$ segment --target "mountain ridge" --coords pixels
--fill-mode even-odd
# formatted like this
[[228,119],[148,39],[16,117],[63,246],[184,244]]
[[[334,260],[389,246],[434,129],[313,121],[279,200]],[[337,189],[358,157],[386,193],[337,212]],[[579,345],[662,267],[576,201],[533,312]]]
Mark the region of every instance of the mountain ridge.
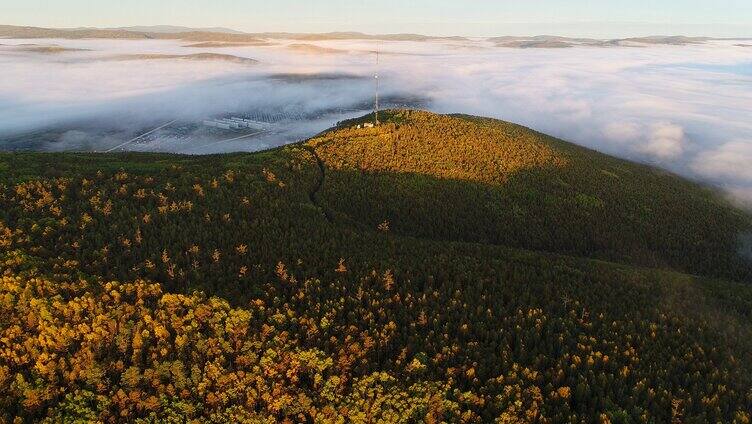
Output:
[[369,34],[351,31],[343,31],[315,33],[269,32],[250,33],[220,27],[214,28],[195,28],[165,25],[155,26],[141,26],[110,28],[47,28],[27,26],[0,25],[0,37],[11,38],[63,38],[71,39],[92,38],[115,39],[177,39],[189,41],[210,42],[259,42],[263,39],[279,39],[303,41],[360,40],[404,41],[435,41],[468,42],[472,40],[483,40],[492,43],[498,47],[529,48],[555,48],[585,46],[597,46],[601,47],[643,45],[684,45],[699,44],[714,40],[742,40],[742,38],[735,39],[704,37],[690,37],[678,35],[666,36],[652,36],[604,39],[569,37],[544,35],[532,36],[504,36],[482,37],[444,36],[433,36],[405,33],[383,34]]
[[224,27],[204,27],[200,28],[169,25],[154,25],[152,26],[128,26],[124,27],[104,28],[110,30],[123,30],[144,33],[170,33],[201,32],[224,33],[241,34],[244,32]]

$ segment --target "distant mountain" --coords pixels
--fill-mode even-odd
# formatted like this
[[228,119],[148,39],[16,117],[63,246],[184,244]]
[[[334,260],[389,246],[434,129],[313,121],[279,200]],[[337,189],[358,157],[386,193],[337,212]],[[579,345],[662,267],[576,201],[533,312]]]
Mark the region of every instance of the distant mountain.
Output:
[[580,38],[574,38],[544,35],[542,36],[518,37],[511,36],[495,37],[486,40],[494,43],[497,47],[520,48],[563,48],[579,46],[597,46],[601,47],[614,46],[676,45],[700,44],[712,40],[712,38],[704,37],[664,36],[635,37],[629,38],[604,40],[600,39]]
[[619,40],[613,40],[621,43],[628,42],[633,42],[647,44],[678,45],[695,44],[703,43],[713,39],[706,37],[697,37],[675,36],[649,36],[647,37],[626,38]]
[[358,32],[331,32],[329,33],[313,33],[309,34],[303,33],[255,33],[256,36],[267,38],[276,38],[315,41],[334,40],[344,40],[355,39],[374,40],[397,41],[419,41],[442,40],[467,41],[466,37],[445,37],[429,36],[417,34],[401,33],[403,34],[366,34]]
[[114,56],[110,59],[119,61],[136,60],[182,60],[205,61],[222,61],[243,64],[256,64],[259,62],[254,59],[232,55],[213,53],[197,53],[195,54],[180,55],[164,54],[135,54]]
[[[204,28],[194,28],[164,25],[158,26],[137,26],[105,29],[85,28],[61,29],[0,25],[0,38],[53,38],[76,39],[92,38],[101,39],[176,39],[196,42],[186,47],[228,47],[234,45],[264,45],[271,39],[302,41],[359,40],[406,41],[420,42],[427,41],[441,41],[464,42],[471,40],[465,37],[453,36],[445,37],[406,33],[394,34],[368,34],[356,32],[301,33],[277,32],[246,33],[222,27]],[[563,48],[579,46],[632,46],[700,44],[714,39],[705,37],[663,36],[656,36],[610,39],[575,38],[545,35],[538,36],[512,36],[492,37],[485,39],[498,47],[517,48]]]
[[232,47],[255,46],[263,46],[272,45],[272,43],[266,41],[260,40],[253,41],[241,41],[237,42],[223,41],[206,41],[184,45],[183,47],[196,48],[225,48]]
[[140,39],[149,38],[145,34],[132,32],[123,30],[109,30],[85,28],[71,29],[60,29],[20,26],[0,25],[0,38],[25,38],[29,39],[46,38],[78,39],[89,38],[114,39]]
[[175,33],[151,32],[140,32],[122,29],[97,29],[91,28],[59,29],[0,25],[0,38],[26,38],[30,39],[43,38],[84,39],[166,39],[185,40],[199,42],[232,42],[255,43],[263,42],[254,35],[242,33],[235,33],[200,31],[181,32]]
[[348,52],[347,50],[317,46],[312,44],[306,44],[303,43],[299,44],[291,44],[286,47],[299,53],[319,55],[326,54],[343,54]]
[[246,33],[224,28],[193,28],[166,26],[145,27],[131,27],[104,29],[92,28],[83,28],[61,29],[20,26],[0,25],[0,38],[55,38],[74,39],[91,38],[114,39],[179,39],[200,42],[259,42],[263,39],[283,39],[307,41],[346,40],[364,39],[369,40],[410,41],[447,40],[458,41],[467,41],[465,37],[437,37],[414,34],[388,34],[374,35],[355,32],[336,32],[311,34],[279,32]]
[[121,30],[134,32],[151,33],[174,34],[193,32],[210,32],[215,33],[238,34],[242,34],[243,32],[227,28],[221,27],[193,28],[189,27],[166,25],[158,25],[154,26],[136,26],[113,28],[109,28],[112,30]]
[[56,54],[68,52],[86,51],[89,49],[84,49],[63,47],[55,44],[51,45],[29,44],[23,44],[8,46],[1,44],[0,45],[1,46],[13,49],[14,51],[35,53],[44,54]]

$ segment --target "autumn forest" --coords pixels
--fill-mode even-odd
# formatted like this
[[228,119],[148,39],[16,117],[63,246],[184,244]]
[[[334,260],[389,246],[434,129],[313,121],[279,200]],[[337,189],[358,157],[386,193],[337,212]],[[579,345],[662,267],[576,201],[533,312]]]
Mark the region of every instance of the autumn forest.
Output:
[[506,122],[469,116],[397,110],[383,112],[381,126],[362,127],[372,116],[345,122],[307,141],[259,153],[199,156],[135,153],[0,153],[0,422],[426,423],[750,423],[752,416],[752,262],[743,245],[752,232],[752,217],[712,190],[653,167],[624,161]]

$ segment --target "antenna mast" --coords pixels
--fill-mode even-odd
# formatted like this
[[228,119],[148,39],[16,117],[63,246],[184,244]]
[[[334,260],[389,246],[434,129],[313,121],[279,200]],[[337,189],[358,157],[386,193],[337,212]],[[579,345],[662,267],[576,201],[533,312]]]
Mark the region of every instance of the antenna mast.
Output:
[[375,102],[374,107],[375,125],[379,125],[379,115],[378,117],[379,111],[379,53],[380,45],[377,40],[376,59],[375,84]]

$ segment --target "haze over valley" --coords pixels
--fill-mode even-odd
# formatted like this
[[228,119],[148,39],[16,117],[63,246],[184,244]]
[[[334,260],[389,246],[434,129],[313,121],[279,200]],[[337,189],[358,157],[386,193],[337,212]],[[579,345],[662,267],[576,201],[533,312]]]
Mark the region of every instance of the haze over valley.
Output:
[[[395,36],[364,36],[353,32],[321,35],[209,33],[186,32],[157,35],[177,39],[155,40],[138,39],[141,33],[117,30],[137,35],[135,39],[43,38],[0,40],[0,61],[5,77],[0,82],[0,147],[4,149],[56,151],[69,150],[140,150],[199,154],[258,150],[297,141],[372,108],[376,49],[380,52],[381,93],[383,106],[422,108],[444,113],[468,113],[510,120],[604,152],[659,165],[687,176],[720,185],[740,199],[752,199],[752,176],[745,165],[752,162],[752,89],[752,60],[738,40],[678,37],[650,37],[638,39],[600,40],[553,37],[505,37],[487,38]],[[268,122],[265,130],[252,137],[241,137],[247,133],[213,131],[201,125],[202,121],[236,115]],[[167,123],[172,124],[130,143],[119,145]],[[182,37],[203,42],[189,44]]]

